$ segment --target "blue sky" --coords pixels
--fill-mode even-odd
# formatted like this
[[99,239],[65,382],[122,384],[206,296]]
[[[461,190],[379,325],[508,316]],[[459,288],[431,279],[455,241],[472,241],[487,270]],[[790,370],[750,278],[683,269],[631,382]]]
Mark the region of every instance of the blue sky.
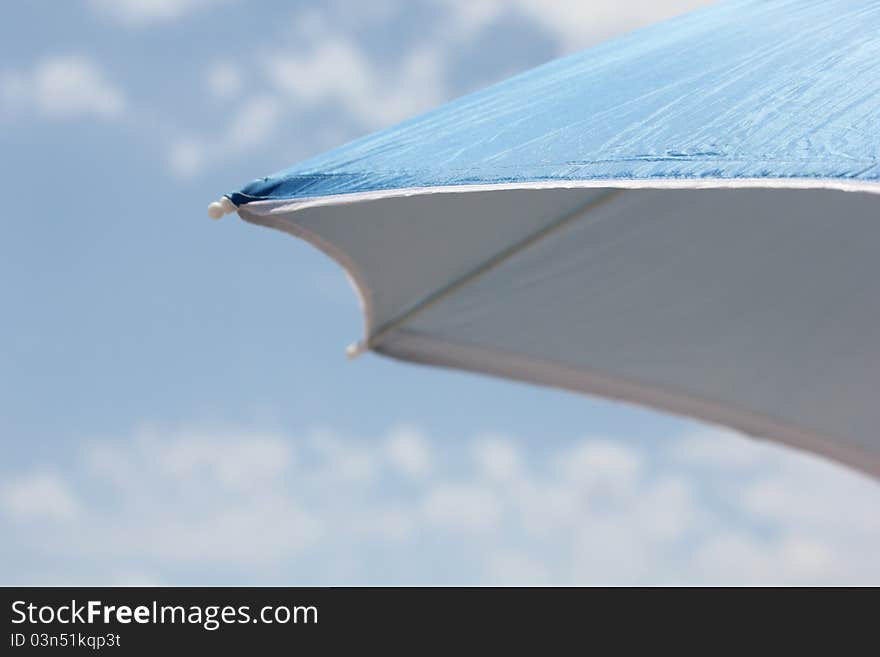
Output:
[[0,28],[0,169],[4,189],[3,238],[0,242],[0,345],[0,529],[1,583],[325,584],[368,583],[880,583],[880,486],[855,473],[715,428],[619,404],[484,377],[406,365],[370,355],[348,363],[343,348],[362,333],[357,301],[338,267],[302,242],[228,218],[216,224],[205,218],[206,203],[256,177],[546,60],[704,3],[695,1],[635,2],[452,0],[282,2],[221,0],[36,0],[7,7]]

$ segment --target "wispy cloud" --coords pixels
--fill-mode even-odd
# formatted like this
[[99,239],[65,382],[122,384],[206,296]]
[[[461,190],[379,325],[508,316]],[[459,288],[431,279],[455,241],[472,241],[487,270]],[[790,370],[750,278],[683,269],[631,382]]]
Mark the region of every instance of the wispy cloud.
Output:
[[336,36],[322,41],[313,49],[302,52],[277,52],[263,60],[266,75],[281,95],[300,106],[304,104],[315,108],[329,103],[344,108],[348,114],[364,127],[375,128],[391,124],[430,107],[444,98],[444,78],[443,51],[428,45],[424,45],[412,51],[394,66],[382,65],[371,60],[370,56],[352,40]]
[[88,0],[88,5],[94,12],[111,18],[125,25],[137,27],[174,20],[178,19],[197,10],[235,1],[237,0]]
[[[95,583],[107,581],[108,573],[138,573],[141,578],[170,582],[199,582],[205,573],[220,567],[231,581],[327,584],[360,583],[757,583],[880,583],[880,568],[874,555],[880,547],[880,486],[860,476],[808,457],[713,429],[665,440],[662,450],[646,452],[623,439],[591,437],[546,449],[498,433],[451,442],[433,439],[415,427],[400,427],[374,439],[356,439],[325,430],[300,435],[232,429],[187,428],[137,431],[132,437],[83,448],[73,467],[58,470],[58,464],[38,464],[32,473],[10,476],[0,489],[0,527],[16,539],[22,563],[26,554],[73,560],[77,572],[92,572]],[[3,572],[4,581],[37,581],[39,568],[29,571]]]
[[14,479],[0,487],[0,504],[11,517],[26,522],[52,521],[65,522],[75,519],[79,514],[80,508],[73,492],[65,480],[55,473],[47,472],[34,472],[26,477]]
[[244,86],[244,75],[239,66],[232,62],[226,61],[213,63],[207,70],[206,81],[207,90],[211,96],[215,99],[223,101],[235,98],[241,91]]
[[106,76],[99,65],[84,55],[72,54],[48,57],[34,64],[30,70],[8,70],[0,72],[0,108],[7,113],[35,113],[43,117],[53,119],[66,119],[84,117],[115,118],[123,114],[126,108],[126,101],[123,94]]
[[625,3],[613,2],[584,2],[580,0],[467,0],[440,0],[456,18],[461,31],[474,33],[491,26],[493,22],[506,13],[515,13],[525,17],[554,35],[559,40],[561,52],[569,52],[591,45],[597,41],[627,30],[632,30],[699,7],[711,4],[711,0],[631,0]]
[[[311,127],[303,136],[307,148],[318,149],[334,145],[357,134],[386,126],[427,109],[445,99],[446,94],[442,52],[438,52],[428,45],[411,52],[392,69],[376,61],[352,38],[330,33],[296,50],[276,50],[262,55],[259,67],[263,77],[263,90],[235,99],[242,85],[233,67],[214,68],[208,73],[206,84],[215,98],[227,101],[232,113],[220,136],[211,140],[195,136],[183,136],[171,144],[169,160],[173,173],[183,178],[200,173],[208,164],[223,162],[272,142],[282,120]],[[335,118],[356,126],[351,133],[321,119],[329,111]]]
[[270,141],[284,114],[284,108],[278,98],[270,94],[251,97],[239,104],[235,113],[231,118],[222,134],[211,139],[199,137],[179,137],[171,143],[169,151],[169,165],[175,175],[182,178],[190,177],[200,172],[207,164],[222,162]]

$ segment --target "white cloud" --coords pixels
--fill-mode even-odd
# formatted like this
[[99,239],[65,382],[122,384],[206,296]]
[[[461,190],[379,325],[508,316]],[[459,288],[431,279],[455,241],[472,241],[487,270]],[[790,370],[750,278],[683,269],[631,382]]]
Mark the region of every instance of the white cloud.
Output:
[[212,479],[225,488],[240,490],[257,486],[266,486],[290,470],[292,459],[292,448],[281,436],[253,434],[245,444],[236,438],[230,439],[212,434],[184,435],[172,444],[149,444],[146,449],[154,450],[156,462],[162,473],[175,479]]
[[201,171],[210,162],[222,162],[269,141],[276,130],[283,115],[283,107],[277,98],[267,93],[246,100],[240,105],[224,130],[211,140],[192,137],[181,137],[171,143],[168,155],[168,162],[172,172],[180,178],[192,177]]
[[[199,174],[209,163],[226,161],[243,153],[271,142],[281,120],[285,118],[295,126],[302,116],[309,116],[309,127],[299,147],[303,153],[332,146],[365,132],[388,126],[443,102],[449,95],[446,79],[446,59],[455,44],[440,34],[415,46],[403,56],[390,61],[378,61],[351,36],[342,32],[328,14],[330,7],[305,12],[297,17],[295,33],[290,39],[298,45],[294,48],[262,50],[258,65],[265,82],[255,98],[241,98],[242,78],[238,64],[218,64],[208,70],[205,83],[213,98],[227,100],[240,99],[233,107],[228,126],[210,139],[189,135],[181,136],[169,145],[168,161],[172,172],[181,178]],[[337,123],[314,119],[329,109],[356,125],[341,128]],[[368,13],[374,25],[377,17],[374,6],[356,5],[346,11]],[[404,6],[386,3],[384,14],[397,13]]]
[[0,75],[0,105],[10,112],[34,112],[46,118],[59,119],[86,117],[114,118],[120,116],[126,108],[124,96],[107,78],[99,66],[93,60],[81,55],[65,55],[45,58],[28,71],[6,71]]
[[242,71],[236,64],[229,62],[216,62],[208,70],[206,77],[206,85],[209,92],[212,97],[218,100],[228,100],[233,98],[240,93],[244,85],[244,77]]
[[774,463],[783,449],[776,445],[756,438],[745,437],[752,440],[752,444],[745,443],[742,435],[731,430],[700,428],[682,437],[676,444],[675,456],[685,464],[707,467],[716,467],[728,470],[736,468],[749,469],[764,463]]
[[445,97],[443,58],[446,52],[432,44],[424,44],[410,52],[394,65],[379,65],[351,39],[338,35],[328,35],[313,48],[301,51],[278,51],[264,60],[264,68],[267,76],[280,94],[300,107],[320,107],[324,105],[338,105],[369,130],[390,125],[442,101]]
[[[157,587],[165,585],[161,579],[150,573],[135,571],[123,571],[113,576],[111,586],[118,587]],[[51,586],[54,584],[47,584]]]
[[285,479],[297,473],[292,445],[281,435],[264,432],[239,432],[200,428],[186,428],[176,431],[138,430],[126,444],[100,443],[85,449],[82,460],[82,505],[89,504],[88,532],[77,531],[67,542],[70,552],[85,557],[118,559],[121,570],[132,558],[144,562],[137,570],[156,572],[149,564],[154,561],[166,565],[221,565],[234,562],[272,563],[313,543],[321,533],[320,521],[300,501],[287,495]]
[[[498,434],[468,440],[438,441],[413,428],[399,428],[375,439],[356,439],[325,430],[298,436],[269,432],[185,427],[174,430],[140,429],[130,437],[85,448],[72,468],[40,463],[33,473],[13,476],[0,487],[0,531],[15,538],[1,578],[40,582],[46,561],[62,558],[75,564],[69,579],[109,584],[125,576],[171,583],[232,581],[313,584],[374,583],[511,583],[712,584],[879,583],[880,485],[861,476],[786,449],[768,451],[759,443],[709,428],[657,442],[663,447],[646,451],[623,439],[545,440],[538,446]],[[729,468],[721,457],[733,439],[753,455],[747,459],[737,452]],[[689,451],[701,458],[686,460]]]
[[[440,55],[426,48],[411,53],[393,72],[375,64],[350,39],[334,38],[320,43],[315,49],[298,52],[277,52],[265,58],[262,67],[271,87],[255,97],[242,99],[236,106],[228,125],[210,140],[189,136],[182,137],[170,144],[169,163],[172,172],[183,178],[198,174],[209,162],[222,162],[272,141],[282,119],[286,117],[295,124],[297,116],[330,108],[342,108],[342,114],[361,126],[357,132],[369,131],[392,124],[441,102],[445,98]],[[315,147],[331,146],[355,135],[328,124],[311,126],[306,140]],[[219,80],[217,72],[209,73],[207,84],[217,92],[224,86],[223,93],[231,96],[232,80]]]
[[320,430],[311,433],[308,437],[308,445],[317,461],[317,465],[313,464],[309,474],[310,481],[317,482],[318,485],[329,485],[343,489],[348,489],[372,485],[378,480],[381,463],[380,453],[364,445],[346,441],[334,432],[325,430]]
[[489,583],[500,586],[510,585],[511,582],[516,582],[522,586],[544,586],[552,584],[553,580],[548,570],[544,564],[521,552],[513,550],[496,553],[491,561],[487,578]]
[[79,513],[79,506],[72,491],[64,480],[54,473],[37,472],[16,478],[0,487],[0,505],[10,516],[27,521],[58,521],[65,522],[75,519]]
[[180,178],[189,178],[199,173],[204,167],[208,161],[210,147],[201,140],[193,137],[180,137],[169,146],[168,164],[173,174]]
[[632,30],[710,4],[712,0],[667,0],[660,2],[653,0],[631,0],[625,3],[605,1],[599,2],[584,2],[580,0],[471,0],[464,2],[457,0],[443,0],[452,14],[456,16],[459,31],[472,34],[488,26],[503,14],[513,12],[520,14],[547,30],[559,39],[562,51],[568,52],[589,46],[598,41],[626,31]]
[[197,10],[208,8],[226,3],[233,0],[88,0],[89,7],[98,14],[106,16],[128,26],[141,26],[170,21],[178,19]]
[[426,437],[417,429],[410,427],[401,427],[390,432],[385,442],[385,449],[390,463],[401,473],[410,478],[419,478],[424,476],[430,471],[431,449]]
[[503,436],[497,435],[489,435],[477,439],[474,451],[474,457],[480,469],[489,480],[510,481],[521,475],[521,470],[523,466],[521,452],[513,441]]
[[643,466],[641,455],[630,447],[607,439],[594,439],[585,440],[558,456],[558,471],[563,479],[569,482],[574,489],[585,491],[590,495],[607,497],[624,498],[635,494]]
[[[755,536],[732,533],[723,533],[710,538],[696,551],[693,567],[704,576],[724,585],[764,585],[768,584],[791,585],[808,582],[846,581],[845,575],[837,571],[834,556],[824,542],[815,538],[783,537],[770,540]],[[877,572],[868,575],[868,582],[877,582]]]
[[267,94],[248,99],[234,117],[224,134],[216,141],[219,148],[240,151],[270,139],[278,124],[282,111],[279,101],[273,96]]
[[423,508],[425,517],[429,523],[445,531],[468,533],[494,531],[501,518],[502,504],[496,493],[487,487],[478,483],[448,483],[444,482],[432,487],[427,493]]

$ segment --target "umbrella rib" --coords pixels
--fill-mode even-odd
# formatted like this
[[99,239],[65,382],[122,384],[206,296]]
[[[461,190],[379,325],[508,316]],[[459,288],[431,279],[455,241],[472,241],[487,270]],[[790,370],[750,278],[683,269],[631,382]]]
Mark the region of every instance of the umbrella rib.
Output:
[[367,337],[366,341],[350,346],[348,351],[349,357],[355,357],[364,351],[376,348],[389,334],[427,309],[436,304],[469,283],[491,271],[512,257],[539,242],[556,231],[604,205],[624,191],[622,188],[608,190],[598,197],[594,198],[565,215],[491,257],[469,272],[426,296],[397,317],[385,323],[372,335]]

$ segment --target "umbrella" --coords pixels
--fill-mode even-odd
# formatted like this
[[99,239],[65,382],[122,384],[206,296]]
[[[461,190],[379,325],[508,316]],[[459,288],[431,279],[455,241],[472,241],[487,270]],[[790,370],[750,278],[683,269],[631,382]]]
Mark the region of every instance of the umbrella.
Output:
[[645,29],[545,65],[249,184],[209,206],[213,217],[235,210],[243,220],[303,237],[342,265],[361,298],[366,336],[348,352],[368,350],[407,361],[465,369],[618,399],[731,426],[745,432],[817,453],[880,476],[880,93],[880,3],[861,0],[728,1]]

